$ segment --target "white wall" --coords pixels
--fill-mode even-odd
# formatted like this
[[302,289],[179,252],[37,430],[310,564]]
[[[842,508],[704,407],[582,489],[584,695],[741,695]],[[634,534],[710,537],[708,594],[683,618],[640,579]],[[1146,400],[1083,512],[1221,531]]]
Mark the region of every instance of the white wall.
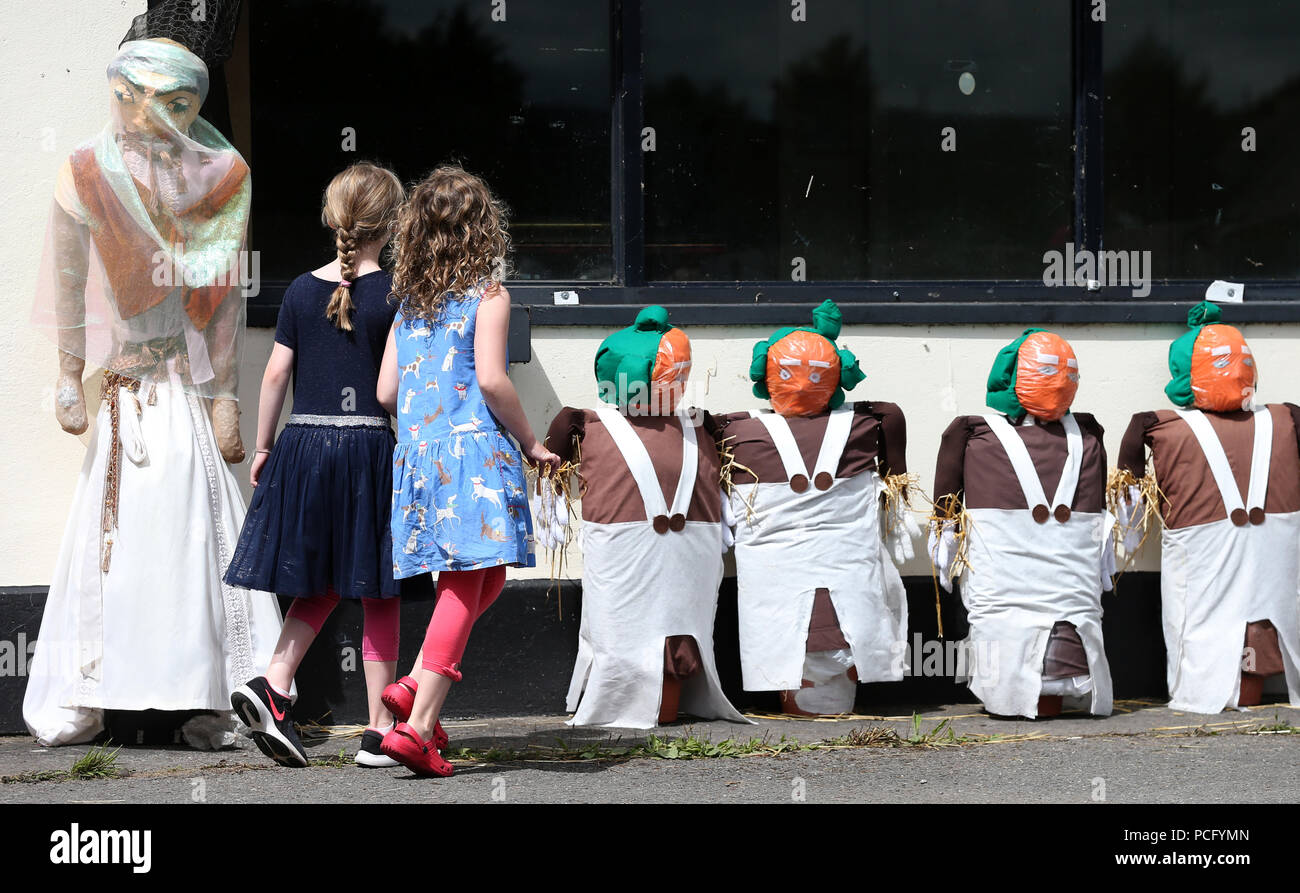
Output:
[[[884,400],[900,404],[908,418],[908,470],[920,475],[922,488],[930,495],[940,436],[954,416],[985,412],[985,381],[997,351],[1020,334],[1025,326],[846,326],[839,342],[856,353],[868,378],[850,393],[848,398]],[[1095,414],[1105,429],[1109,464],[1114,467],[1122,437],[1134,412],[1173,407],[1164,394],[1168,343],[1186,329],[1169,325],[1054,326],[1053,330],[1071,342],[1079,360],[1082,379],[1073,408]],[[535,425],[545,425],[560,405],[591,406],[596,402],[592,363],[597,345],[608,332],[584,328],[533,330],[534,362],[516,369],[513,376]],[[766,338],[775,327],[688,327],[693,353],[692,384],[700,385],[707,371],[717,369],[706,396],[696,396],[700,405],[717,412],[759,408],[765,404],[751,394],[747,373],[754,341]],[[1262,371],[1258,397],[1266,403],[1300,399],[1300,383],[1294,380],[1300,348],[1300,327],[1289,325],[1242,326]],[[1158,570],[1158,547],[1148,545],[1135,568],[1139,570]],[[929,575],[929,563],[922,558],[908,563],[902,573]],[[918,521],[924,527],[924,504],[917,501]],[[804,325],[810,320],[794,319],[790,323]]]
[[[47,0],[35,16],[29,7],[9,1],[0,7],[0,219],[0,295],[8,322],[0,331],[0,532],[0,587],[48,584],[88,435],[76,438],[63,433],[52,415],[56,349],[29,325],[28,318],[55,172],[73,146],[99,129],[108,111],[103,72],[132,16],[144,9],[144,2],[87,3],[82,0]],[[869,378],[850,397],[895,401],[904,408],[909,422],[909,465],[929,491],[940,433],[954,415],[983,411],[985,377],[997,349],[1018,335],[1022,327],[1010,326],[846,327],[841,341],[857,353]],[[1110,325],[1057,328],[1075,346],[1083,377],[1075,408],[1096,414],[1106,429],[1112,465],[1131,413],[1169,406],[1164,394],[1166,345],[1181,332],[1177,326]],[[591,358],[605,330],[569,327],[534,330],[534,361],[512,372],[534,425],[541,433],[560,405],[592,406],[595,398]],[[708,370],[717,370],[699,404],[720,411],[758,407],[746,377],[752,343],[767,336],[771,329],[730,325],[688,329],[694,345],[694,382],[701,386]],[[1300,348],[1300,325],[1258,325],[1244,327],[1262,371],[1261,400],[1300,399],[1300,383],[1293,380]],[[240,393],[245,409],[243,432],[249,450],[253,446],[258,384],[272,341],[270,330],[253,330],[247,338]],[[97,376],[86,383],[92,413],[97,407]],[[928,565],[914,560],[904,573],[928,574]],[[247,497],[247,466],[235,470]],[[1146,555],[1139,567],[1153,570],[1152,555]],[[53,152],[41,145],[52,136]]]
[[[5,323],[0,330],[0,486],[0,585],[42,585],[48,583],[88,435],[78,438],[63,433],[52,415],[56,373],[56,349],[28,324],[56,170],[74,147],[99,130],[107,118],[109,94],[104,72],[133,16],[146,9],[144,0],[125,2],[80,2],[76,0],[48,0],[39,4],[0,2],[0,222],[0,295]],[[97,398],[97,382],[85,388]]]

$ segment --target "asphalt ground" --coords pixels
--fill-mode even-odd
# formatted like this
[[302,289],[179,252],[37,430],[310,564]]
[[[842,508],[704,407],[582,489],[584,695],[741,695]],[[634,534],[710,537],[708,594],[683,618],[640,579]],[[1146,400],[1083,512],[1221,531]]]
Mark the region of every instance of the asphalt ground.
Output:
[[212,752],[179,747],[122,747],[112,762],[116,777],[74,778],[67,771],[90,747],[41,748],[25,736],[0,737],[0,803],[244,804],[257,803],[792,803],[1277,803],[1300,802],[1300,709],[1278,704],[1213,715],[1185,714],[1151,702],[1121,701],[1108,719],[1069,714],[1038,721],[993,718],[966,704],[929,711],[923,715],[857,716],[813,720],[754,715],[755,725],[688,720],[652,731],[567,728],[562,715],[446,721],[456,773],[448,779],[421,779],[402,768],[368,770],[350,762],[359,742],[360,727],[334,727],[308,747],[314,764],[301,770],[275,766],[242,737],[232,747]]

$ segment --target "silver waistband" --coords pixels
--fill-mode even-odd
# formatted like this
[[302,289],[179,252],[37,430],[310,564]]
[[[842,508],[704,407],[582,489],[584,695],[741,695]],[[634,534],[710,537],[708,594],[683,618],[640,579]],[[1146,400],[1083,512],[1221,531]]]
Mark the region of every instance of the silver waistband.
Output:
[[386,417],[376,417],[341,415],[325,415],[292,413],[287,424],[298,424],[320,426],[347,427],[366,427],[391,428],[390,419]]

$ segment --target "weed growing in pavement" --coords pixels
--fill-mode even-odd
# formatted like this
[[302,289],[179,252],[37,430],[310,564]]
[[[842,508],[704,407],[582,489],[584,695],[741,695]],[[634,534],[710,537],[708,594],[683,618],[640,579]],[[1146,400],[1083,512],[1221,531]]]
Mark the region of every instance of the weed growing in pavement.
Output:
[[106,746],[93,746],[87,753],[73,763],[72,767],[68,771],[68,776],[73,779],[88,779],[115,778],[121,776],[121,771],[116,762],[121,746],[109,752]]

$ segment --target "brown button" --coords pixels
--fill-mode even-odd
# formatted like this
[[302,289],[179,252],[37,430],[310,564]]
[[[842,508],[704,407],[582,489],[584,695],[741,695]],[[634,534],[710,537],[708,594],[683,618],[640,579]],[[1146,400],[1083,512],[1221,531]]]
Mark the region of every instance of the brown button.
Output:
[[789,483],[792,490],[797,493],[803,493],[808,489],[809,483],[808,479],[805,475],[797,474],[791,478]]
[[828,490],[832,486],[834,478],[829,472],[824,471],[817,474],[814,480],[815,487],[820,491]]
[[658,534],[666,534],[670,528],[670,518],[666,515],[658,515],[653,520],[653,528]]
[[672,531],[679,532],[683,530],[685,526],[686,520],[684,514],[678,513],[672,516],[669,520],[669,526]]
[[1071,511],[1069,507],[1063,504],[1056,506],[1053,514],[1056,520],[1061,523],[1067,522],[1071,516]]
[[1256,507],[1249,510],[1249,517],[1250,523],[1254,525],[1260,525],[1264,523],[1266,515],[1264,510],[1260,507]]
[[1246,526],[1249,520],[1249,516],[1245,509],[1239,508],[1233,510],[1230,516],[1232,523],[1238,527]]
[[1051,514],[1047,505],[1039,504],[1032,509],[1032,516],[1035,521],[1040,524],[1046,523]]

